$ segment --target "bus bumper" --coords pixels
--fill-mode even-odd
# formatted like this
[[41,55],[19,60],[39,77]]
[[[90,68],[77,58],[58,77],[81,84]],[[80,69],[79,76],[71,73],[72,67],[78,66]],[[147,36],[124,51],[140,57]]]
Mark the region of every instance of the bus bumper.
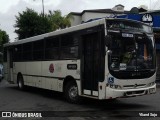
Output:
[[108,87],[110,86],[106,87],[106,99],[112,99],[116,98],[129,97],[142,96],[143,95],[152,94],[156,93],[156,84],[155,84],[152,86],[143,88],[129,89],[115,89]]

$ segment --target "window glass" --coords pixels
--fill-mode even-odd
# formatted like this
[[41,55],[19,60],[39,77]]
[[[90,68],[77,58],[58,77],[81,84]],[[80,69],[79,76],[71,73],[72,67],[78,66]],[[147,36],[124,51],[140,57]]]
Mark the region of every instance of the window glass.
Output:
[[57,38],[50,38],[46,39],[46,43],[45,54],[45,59],[58,59],[59,57],[59,46],[60,40],[59,42],[59,37],[55,37]]
[[78,46],[74,46],[72,47],[65,47],[61,49],[61,58],[67,59],[72,58],[77,58],[78,56]]
[[79,37],[77,36],[68,35],[64,35],[63,37],[62,35],[61,42],[61,59],[65,59],[76,58],[78,57],[78,43]]
[[20,61],[22,61],[22,45],[17,45],[16,47],[15,45],[14,51],[14,55],[13,60],[17,62]]
[[37,41],[33,42],[33,60],[43,60],[44,56],[44,41],[42,40]]
[[62,48],[64,46],[73,46],[78,45],[78,39],[75,38],[74,39],[72,35],[63,35],[61,40],[61,44]]
[[131,30],[142,31],[148,33],[152,33],[152,28],[150,26],[136,22],[130,21],[116,20],[107,20],[107,28],[112,29],[121,29],[126,30],[124,29],[129,30],[127,29]]
[[4,48],[3,54],[4,52],[3,57],[3,61],[6,62],[7,62],[7,48]]
[[32,43],[30,42],[31,43],[27,43],[23,44],[23,60],[25,61],[32,60]]
[[47,48],[59,47],[59,37],[55,37],[57,38],[50,38],[46,39],[46,48],[49,49]]

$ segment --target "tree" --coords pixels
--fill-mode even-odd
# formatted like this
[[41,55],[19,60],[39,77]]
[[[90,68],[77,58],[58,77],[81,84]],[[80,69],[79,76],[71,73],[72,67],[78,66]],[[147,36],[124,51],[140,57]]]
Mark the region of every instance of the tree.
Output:
[[8,43],[9,42],[9,38],[8,34],[4,31],[0,29],[0,52],[4,51],[3,50],[3,44]]
[[16,17],[16,23],[14,27],[16,28],[15,32],[18,34],[18,38],[19,40],[22,39],[38,35],[48,32],[49,32],[53,29],[52,28],[51,24],[47,17],[47,15],[43,16],[42,14],[38,14],[38,13],[31,9],[27,8],[26,11],[24,11],[17,16]]
[[62,16],[62,14],[60,10],[56,10],[56,11],[51,12],[53,11],[49,11],[48,18],[52,24],[52,30],[63,29],[67,27],[70,27],[71,25],[70,18],[72,17],[71,14],[65,15],[67,16]]
[[18,38],[19,40],[22,39],[38,35],[49,32],[54,31],[58,29],[61,29],[72,26],[70,21],[71,15],[69,14],[63,17],[60,10],[53,11],[49,11],[49,13],[44,15],[42,13],[40,14],[31,9],[27,8],[25,12],[24,10],[23,12],[18,14],[18,16],[16,16],[16,23],[14,27],[16,28],[15,31],[18,35]]

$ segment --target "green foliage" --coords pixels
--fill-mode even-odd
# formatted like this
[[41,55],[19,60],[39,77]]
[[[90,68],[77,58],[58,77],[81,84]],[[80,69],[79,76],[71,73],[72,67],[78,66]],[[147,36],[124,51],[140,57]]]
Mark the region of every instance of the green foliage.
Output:
[[9,37],[5,31],[1,30],[0,31],[0,52],[4,51],[3,50],[3,44],[10,42],[9,41]]
[[70,27],[71,26],[71,22],[70,21],[71,16],[69,13],[68,15],[63,17],[61,11],[60,10],[56,10],[56,11],[51,12],[53,11],[49,11],[48,18],[51,22],[52,24],[52,30],[63,29],[67,27]]
[[42,14],[39,15],[38,13],[31,9],[27,8],[25,12],[24,10],[23,13],[19,13],[18,17],[17,15],[16,18],[16,23],[14,27],[17,28],[15,31],[18,35],[18,39],[23,39],[25,38],[34,36],[39,35],[44,33],[49,32],[52,30],[50,21],[48,19],[46,15],[45,14],[44,18]]
[[66,16],[62,16],[61,11],[59,10],[53,11],[49,11],[49,13],[43,16],[43,14],[39,14],[33,10],[28,8],[17,16],[16,17],[16,23],[14,27],[16,28],[15,32],[18,34],[18,38],[19,40],[22,39],[29,37],[35,36],[38,35],[49,32],[59,29],[64,29],[62,28],[70,27],[71,23],[70,21],[71,15],[69,14]]

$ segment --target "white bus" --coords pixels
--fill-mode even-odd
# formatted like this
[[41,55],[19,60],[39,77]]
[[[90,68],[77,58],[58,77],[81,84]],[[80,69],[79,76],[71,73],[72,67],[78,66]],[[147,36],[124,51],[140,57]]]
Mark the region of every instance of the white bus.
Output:
[[123,97],[128,97],[145,95],[155,93],[156,91],[156,85],[155,81],[156,77],[156,67],[155,48],[153,32],[151,27],[143,23],[131,20],[110,18],[106,19],[102,19],[86,23],[76,26],[44,34],[10,43],[4,45],[4,57],[5,77],[8,82],[18,84],[19,89],[23,89],[26,86],[31,86],[46,89],[63,92],[68,101],[73,102],[77,102],[81,96],[103,100],[101,99],[113,99]]

